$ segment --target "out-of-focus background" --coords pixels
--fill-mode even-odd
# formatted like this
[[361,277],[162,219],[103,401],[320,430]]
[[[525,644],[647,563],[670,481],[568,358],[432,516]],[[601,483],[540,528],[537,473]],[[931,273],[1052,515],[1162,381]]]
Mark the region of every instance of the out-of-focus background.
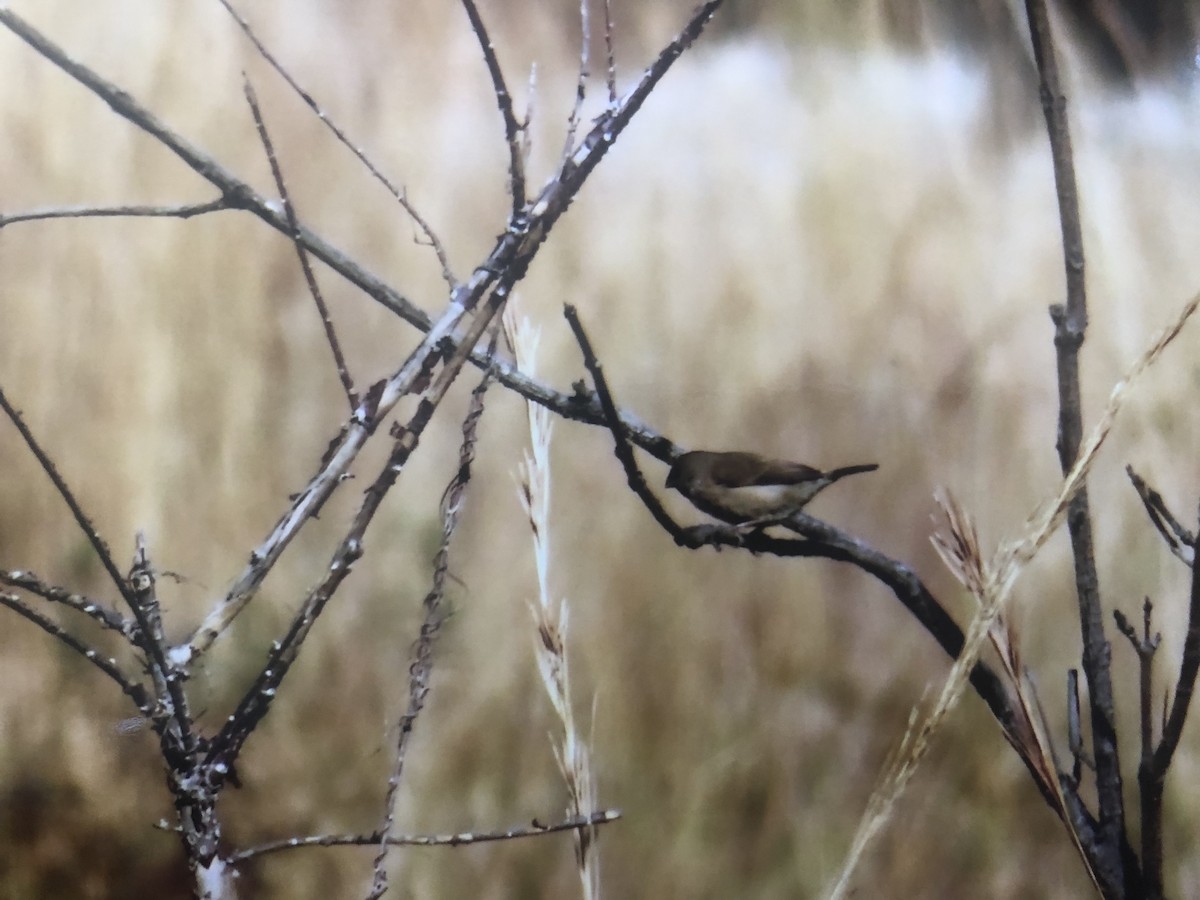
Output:
[[[971,611],[930,549],[934,487],[948,486],[975,515],[990,548],[1056,487],[1054,360],[1047,306],[1062,299],[1062,266],[1049,158],[1018,4],[875,0],[801,2],[734,3],[662,84],[555,231],[519,291],[523,311],[541,325],[545,376],[564,390],[583,370],[560,313],[565,300],[580,307],[621,403],[684,446],[749,449],[826,466],[877,460],[881,470],[832,488],[811,509],[913,565],[963,622]],[[576,706],[592,735],[600,803],[625,811],[600,837],[604,894],[610,897],[817,897],[839,869],[868,796],[915,703],[947,673],[943,654],[881,586],[836,563],[677,550],[627,490],[603,430],[561,423],[554,434],[554,589],[569,599]],[[290,245],[246,214],[224,213],[191,220],[90,220],[17,224],[0,233],[0,379],[123,561],[142,528],[156,563],[182,577],[163,584],[168,620],[182,638],[231,580],[315,466],[346,410]],[[1200,133],[1196,131],[1195,4],[1071,3],[1057,7],[1083,203],[1092,315],[1083,364],[1091,420],[1123,369],[1200,284]],[[439,417],[369,537],[367,557],[337,597],[239,766],[244,787],[223,796],[228,839],[242,846],[285,835],[375,828],[413,638],[438,533],[437,498],[453,469],[468,377]],[[535,588],[529,535],[511,477],[527,437],[521,400],[497,388],[490,397],[465,522],[453,548],[452,607],[400,796],[398,827],[411,833],[495,828],[556,814],[566,802],[546,734],[556,727],[537,679],[526,599]],[[151,735],[117,729],[131,710],[111,685],[29,625],[0,615],[0,893],[10,898],[177,896],[186,891],[176,838],[152,826],[171,813]],[[13,1],[18,13],[265,192],[272,186],[240,88],[244,69],[256,87],[302,217],[430,311],[445,301],[436,261],[393,202],[261,63],[217,3]],[[454,2],[295,2],[246,11],[265,42],[433,223],[460,275],[479,262],[504,223],[506,158],[489,82],[463,12]],[[980,703],[967,698],[857,875],[863,896],[1036,898],[1088,895],[1089,887],[1067,839]],[[0,208],[209,199],[199,177],[8,33],[0,33]],[[1133,614],[1150,595],[1164,639],[1157,674],[1173,675],[1183,631],[1186,571],[1156,543],[1121,470],[1131,462],[1187,517],[1200,485],[1197,336],[1187,332],[1134,392],[1091,482],[1104,600]],[[569,836],[455,849],[403,849],[391,857],[399,896],[557,899],[577,891]],[[96,561],[12,427],[0,424],[0,563],[113,599]],[[350,484],[306,531],[193,683],[209,727],[220,721],[317,573],[359,495]],[[531,64],[538,63],[533,182],[547,176],[561,147],[580,40],[574,4],[493,2],[482,5],[522,108]],[[1013,600],[1024,652],[1060,741],[1065,673],[1079,658],[1064,538],[1030,569]],[[372,850],[321,849],[280,854],[245,869],[247,895],[298,898],[358,896]],[[324,270],[320,276],[360,384],[387,373],[417,341],[415,332]],[[1193,897],[1200,870],[1196,729],[1189,729],[1167,789],[1168,892]],[[624,86],[691,12],[690,1],[614,2],[620,80]],[[1131,651],[1113,636],[1123,729],[1134,736],[1136,674]],[[380,459],[368,453],[356,468],[362,484]],[[1136,746],[1123,745],[1131,785]]]

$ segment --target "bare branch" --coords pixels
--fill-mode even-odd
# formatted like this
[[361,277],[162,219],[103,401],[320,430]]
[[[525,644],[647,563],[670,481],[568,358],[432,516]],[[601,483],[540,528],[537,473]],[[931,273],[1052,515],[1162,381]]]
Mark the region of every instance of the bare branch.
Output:
[[[146,654],[153,675],[163,678],[177,709],[182,710],[182,689],[172,667],[168,663],[164,645],[153,637],[155,633],[151,618],[134,584],[120,573],[107,546],[47,454],[40,445],[18,411],[12,406],[4,392],[0,388],[0,407],[16,427],[30,450],[70,509],[73,516],[96,553],[108,574],[132,612],[137,625],[135,637],[140,638],[138,645]],[[190,724],[179,719],[180,734],[186,741],[190,740]],[[40,618],[31,618],[31,621],[40,622]]]
[[607,66],[606,71],[606,80],[609,104],[614,105],[617,101],[616,79],[617,79],[613,37],[614,29],[611,6],[611,0],[603,0],[603,4],[605,23],[605,42]]
[[[1148,897],[1163,896],[1163,793],[1166,775],[1170,767],[1187,719],[1200,667],[1200,569],[1193,565],[1187,631],[1184,642],[1183,657],[1169,713],[1164,709],[1161,740],[1152,753],[1147,753],[1145,746],[1149,711],[1148,688],[1143,684],[1143,756],[1138,773],[1142,812],[1142,868]],[[1149,609],[1144,612],[1145,630],[1149,634]]]
[[62,604],[86,615],[102,627],[119,633],[131,641],[136,634],[136,625],[105,605],[84,595],[44,582],[34,572],[18,570],[0,570],[0,583],[25,590],[49,601]]
[[1141,756],[1143,765],[1153,753],[1152,710],[1153,705],[1152,690],[1152,662],[1161,640],[1160,634],[1150,635],[1152,604],[1147,596],[1143,605],[1143,633],[1140,637],[1137,631],[1121,610],[1117,609],[1113,612],[1115,622],[1118,629],[1128,640],[1139,660],[1139,699]]
[[206,203],[171,206],[130,205],[109,207],[84,205],[38,209],[7,215],[0,214],[0,228],[17,223],[42,220],[122,217],[176,218],[185,219],[201,215],[235,208],[224,197]]
[[355,145],[307,91],[303,89],[290,73],[269,51],[253,31],[247,20],[240,15],[227,0],[218,0],[239,26],[264,60],[276,71],[342,145],[348,149],[378,182],[388,190],[424,236],[426,241],[435,253],[442,270],[442,277],[451,289],[457,286],[457,281],[451,272],[447,254],[442,243],[432,228],[407,197],[407,192],[388,179],[359,146]]
[[[264,668],[220,732],[211,742],[207,762],[232,767],[245,741],[268,711],[278,688],[327,603],[338,589],[362,554],[365,535],[377,511],[417,446],[423,432],[466,360],[468,352],[503,306],[508,290],[507,283],[496,287],[451,356],[421,394],[414,414],[406,425],[393,425],[394,448],[379,475],[364,493],[363,503],[333,556],[322,582],[309,593],[283,639],[275,643]],[[390,409],[399,398],[396,374],[392,379],[375,385],[362,402],[375,405],[377,410]],[[379,412],[370,417],[372,431],[384,413]],[[431,368],[424,369],[426,379]],[[187,648],[175,648],[183,654]]]
[[[254,596],[265,577],[296,534],[317,513],[348,472],[349,465],[397,402],[419,385],[429,383],[441,343],[474,310],[478,297],[493,280],[489,269],[480,268],[469,283],[462,287],[441,317],[397,372],[372,386],[342,430],[327,449],[319,470],[307,487],[294,498],[293,503],[263,544],[251,554],[250,562],[228,594],[207,617],[187,643],[172,649],[172,659],[182,665],[207,650]],[[391,465],[397,467],[390,481],[394,480],[429,419],[480,337],[507,297],[508,285],[503,282],[493,288],[487,304],[478,311],[436,380],[425,390],[413,421],[420,423],[410,435],[412,444],[398,460],[394,451]],[[376,481],[382,491],[374,505],[364,504],[351,532],[343,542],[329,574],[336,577],[335,590],[345,573],[337,569],[338,561],[347,566],[361,555],[361,533],[355,534],[355,529],[365,530],[391,482]],[[313,621],[299,627],[307,614],[302,609],[288,640],[303,640]],[[320,609],[329,598],[319,589],[311,593],[304,609]]]
[[[2,388],[0,388],[0,407],[15,426],[33,455],[67,505],[80,529],[84,534],[117,589],[136,614],[132,592],[117,566],[107,545],[100,535],[50,458],[40,445],[17,409],[11,404]],[[139,625],[144,625],[139,618]]]
[[1165,774],[1180,740],[1186,720],[1200,667],[1200,572],[1193,566],[1193,573],[1188,625],[1184,642],[1182,663],[1169,714],[1161,741],[1154,754],[1154,765],[1156,770]]
[[[293,232],[281,210],[203,152],[172,131],[125,92],[76,61],[8,9],[0,8],[0,22],[28,43],[31,47],[104,100],[114,111],[156,138],[191,168],[221,191],[227,208],[247,210],[286,236]],[[542,216],[525,231],[531,252],[566,204],[671,65],[695,39],[721,4],[721,0],[709,0],[647,70],[637,85],[615,109],[603,116],[566,171],[552,181],[532,210]],[[305,248],[377,302],[413,326],[427,332],[435,323],[430,315],[379,278],[302,224],[299,231]],[[525,376],[507,359],[495,360],[498,382],[570,420],[605,427],[606,420],[596,394],[582,390],[569,395]],[[674,444],[629,413],[621,413],[622,426],[633,442],[665,462],[676,451]],[[510,254],[510,231],[475,274],[493,269],[501,257]],[[492,364],[482,351],[472,351],[471,362],[483,368]],[[477,293],[478,284],[456,288],[455,295]],[[545,214],[554,209],[553,220]]]
[[1171,552],[1189,566],[1194,565],[1195,555],[1196,537],[1178,521],[1170,511],[1161,495],[1151,487],[1133,470],[1132,466],[1126,465],[1126,472],[1139,496],[1154,526],[1163,538]]
[[308,259],[308,254],[300,237],[299,225],[292,202],[254,91],[247,77],[244,81],[244,92],[252,113],[260,139],[267,157],[274,181],[280,194],[282,206],[289,225],[294,246],[311,296],[316,306],[329,345],[334,358],[337,373],[352,413],[358,404],[357,394],[326,304]]
[[116,683],[134,703],[142,715],[149,719],[154,713],[154,705],[144,687],[126,676],[117,664],[115,659],[103,656],[51,620],[25,605],[16,594],[0,591],[0,604],[12,610],[35,625],[90,662]]
[[141,646],[150,662],[146,669],[152,679],[159,706],[155,723],[166,748],[172,753],[179,751],[190,757],[195,753],[199,742],[186,693],[183,688],[183,675],[167,662],[167,644],[156,587],[154,570],[147,553],[144,535],[139,532],[136,537],[134,560],[128,576],[128,581],[134,594],[141,627]]
[[521,146],[521,126],[515,116],[511,94],[508,89],[490,36],[473,0],[462,0],[462,4],[481,48],[493,87],[494,94],[502,117],[510,157],[509,168],[510,173],[511,215],[513,221],[521,220],[527,201],[526,179]]
[[[615,453],[626,473],[628,485],[641,500],[656,521],[679,543],[685,543],[685,530],[668,513],[648,486],[637,464],[624,428],[618,416],[614,400],[609,389],[600,364],[574,306],[564,305],[564,314],[581,349],[585,365],[592,377],[600,404],[615,442]],[[679,455],[680,451],[676,449],[671,455],[671,459]],[[729,543],[736,544],[732,538]]]
[[1144,599],[1142,636],[1141,637],[1120,610],[1113,610],[1117,626],[1129,641],[1138,657],[1139,669],[1139,719],[1140,743],[1139,786],[1142,823],[1142,864],[1146,880],[1152,885],[1156,882],[1161,886],[1162,847],[1161,796],[1162,781],[1154,778],[1154,757],[1152,673],[1153,657],[1160,643],[1160,634],[1151,635],[1152,604],[1148,597]]
[[582,114],[582,108],[586,98],[587,81],[590,76],[590,23],[589,0],[580,0],[580,17],[581,41],[578,74],[574,101],[568,119],[562,154],[562,164],[565,165],[575,150],[575,138]]
[[[1026,0],[1026,9],[1040,84],[1040,95],[1050,143],[1059,208],[1065,268],[1067,301],[1051,307],[1058,361],[1059,406],[1058,451],[1064,475],[1076,464],[1083,432],[1078,354],[1087,328],[1087,314],[1082,231],[1065,96],[1061,87],[1045,0]],[[1082,665],[1088,682],[1100,828],[1098,848],[1091,864],[1103,891],[1117,897],[1138,880],[1136,861],[1123,851],[1127,845],[1123,793],[1110,666],[1110,649],[1104,629],[1086,485],[1073,496],[1067,519],[1075,564],[1075,578],[1083,648]]]
[[[470,279],[453,292],[449,306],[401,370],[381,385],[379,398],[368,396],[327,452],[323,467],[262,545],[251,556],[250,563],[223,603],[210,615],[185,646],[175,648],[173,659],[183,663],[207,649],[252,597],[271,566],[307,518],[318,511],[379,420],[409,388],[432,348],[454,333],[454,326],[491,290],[491,301],[472,327],[456,339],[455,357],[480,359],[474,347],[493,316],[498,312],[511,286],[521,279],[549,232],[593,170],[676,59],[697,38],[722,0],[710,0],[645,71],[641,80],[617,107],[603,114],[560,173],[549,181],[520,223],[514,221]],[[578,418],[581,407],[568,401],[566,407]],[[456,377],[458,369],[448,364],[442,374]],[[0,9],[0,23],[9,16]]]
[[[559,822],[545,824],[535,819],[530,826],[519,826],[501,831],[427,835],[394,835],[387,840],[394,846],[437,846],[454,847],[464,845],[534,837],[574,830],[591,828],[621,819],[621,810],[608,809],[585,816],[569,818]],[[360,846],[378,844],[383,837],[380,833],[360,835],[321,835],[283,839],[238,852],[229,857],[229,862],[238,863],[265,854],[305,847]]]
[[[45,58],[93,92],[118,114],[156,139],[221,192],[225,208],[247,210],[283,234],[290,235],[292,230],[281,209],[223,167],[214,159],[171,130],[152,113],[136,102],[132,96],[71,57],[7,8],[0,7],[0,22]],[[427,330],[433,320],[429,315],[344,254],[302,225],[301,238],[312,253],[390,310],[417,327]]]

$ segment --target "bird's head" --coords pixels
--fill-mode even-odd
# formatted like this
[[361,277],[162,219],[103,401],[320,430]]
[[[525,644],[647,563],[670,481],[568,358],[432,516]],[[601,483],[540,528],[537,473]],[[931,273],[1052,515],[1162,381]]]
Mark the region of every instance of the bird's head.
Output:
[[690,484],[694,477],[695,458],[693,453],[684,453],[673,462],[666,479],[665,486],[669,489],[673,488],[679,490]]

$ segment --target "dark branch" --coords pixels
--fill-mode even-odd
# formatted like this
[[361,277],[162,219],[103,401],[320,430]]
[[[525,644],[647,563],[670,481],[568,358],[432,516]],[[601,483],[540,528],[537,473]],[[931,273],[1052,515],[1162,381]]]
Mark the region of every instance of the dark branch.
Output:
[[521,137],[522,128],[515,115],[511,94],[507,86],[492,40],[473,0],[462,0],[462,4],[481,48],[493,87],[494,94],[503,120],[506,141],[510,156],[509,168],[510,174],[511,212],[514,222],[522,218],[527,200],[526,180]]
[[[1098,843],[1090,863],[1105,896],[1124,896],[1139,880],[1136,861],[1128,849],[1110,662],[1111,652],[1104,629],[1086,484],[1073,497],[1068,508],[1067,522],[1072,544],[1082,643],[1082,666],[1088,683],[1099,814]],[[1058,451],[1063,474],[1070,472],[1078,457],[1083,427],[1078,354],[1088,326],[1082,231],[1065,96],[1060,81],[1055,50],[1044,0],[1026,0],[1026,9],[1039,79],[1040,97],[1050,142],[1059,211],[1066,278],[1066,305],[1054,304],[1050,312],[1055,326],[1059,404]]]
[[1155,769],[1164,774],[1169,766],[1182,734],[1193,694],[1197,675],[1200,670],[1200,573],[1194,565],[1189,608],[1188,626],[1183,647],[1183,657],[1169,716],[1166,722],[1162,739],[1154,754]]
[[605,35],[606,63],[606,84],[608,91],[608,98],[610,105],[616,103],[617,99],[616,81],[617,77],[614,51],[613,34],[614,29],[611,6],[611,0],[603,0]]
[[91,598],[45,582],[32,572],[17,570],[0,570],[0,583],[25,590],[51,602],[60,603],[86,615],[102,627],[119,633],[127,639],[133,639],[136,634],[136,625],[105,605]]
[[0,604],[12,610],[35,625],[90,662],[116,683],[134,703],[143,717],[150,718],[154,711],[154,704],[143,686],[133,681],[121,671],[115,660],[104,656],[46,617],[28,607],[14,594],[0,591]]
[[1153,489],[1133,470],[1132,466],[1126,465],[1126,472],[1139,496],[1154,526],[1159,532],[1173,554],[1190,566],[1194,564],[1196,541],[1196,537],[1178,521],[1170,511],[1161,495]]

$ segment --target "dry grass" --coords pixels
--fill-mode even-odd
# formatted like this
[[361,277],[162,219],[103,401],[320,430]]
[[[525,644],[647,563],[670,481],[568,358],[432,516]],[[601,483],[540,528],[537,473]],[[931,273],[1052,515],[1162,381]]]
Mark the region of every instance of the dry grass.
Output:
[[[550,583],[553,556],[551,548],[551,476],[550,453],[553,424],[551,412],[543,406],[527,402],[531,446],[519,470],[520,498],[529,518],[538,589],[528,603],[534,629],[533,650],[541,680],[561,727],[561,737],[552,738],[553,753],[567,791],[566,815],[573,817],[588,816],[597,810],[597,797],[592,770],[590,742],[578,728],[574,711],[575,699],[571,691],[568,638],[570,606],[566,598],[556,597]],[[540,331],[516,312],[513,304],[505,309],[504,327],[520,370],[534,377],[538,374],[537,350]],[[594,828],[575,832],[575,848],[583,900],[596,900],[600,897],[599,856]]]
[[[852,50],[783,44],[766,37],[710,41],[671,74],[555,233],[520,292],[531,315],[544,323],[544,369],[563,388],[583,371],[559,314],[564,299],[580,306],[620,401],[687,446],[743,447],[825,466],[877,459],[873,484],[829,492],[812,509],[907,560],[952,604],[959,590],[929,548],[933,487],[947,484],[974,515],[987,548],[1057,486],[1049,305],[1062,286],[1048,152],[1033,115],[998,135],[990,87],[969,63],[945,55],[915,60],[869,42]],[[885,590],[834,564],[677,550],[624,488],[604,432],[560,424],[555,437],[555,570],[570,592],[575,697],[598,696],[593,752],[600,802],[626,814],[599,834],[606,896],[811,897],[837,873],[875,779],[913,704],[949,667]],[[0,232],[0,377],[123,557],[142,527],[158,564],[188,576],[165,602],[181,634],[196,622],[310,471],[343,413],[338,386],[288,243],[235,213],[189,222],[50,223]],[[459,537],[460,579],[398,805],[398,829],[440,831],[508,824],[561,810],[563,787],[546,735],[556,727],[542,695],[521,599],[532,594],[527,530],[509,476],[528,438],[522,402],[496,393],[483,426],[472,498]],[[463,391],[404,476],[359,568],[333,606],[242,766],[245,788],[224,800],[233,842],[372,823],[391,745],[382,712],[395,708],[437,537],[437,497],[453,466]],[[345,9],[306,3],[254,16],[263,36],[436,225],[460,271],[475,262],[503,222],[504,147],[483,70],[459,11],[440,4],[359,3]],[[11,5],[235,169],[270,184],[241,96],[240,69],[253,77],[301,215],[431,309],[441,296],[437,264],[390,202],[254,59],[217,6],[107,0],[88,13],[58,0]],[[1106,96],[1083,81],[1074,105],[1093,307],[1083,368],[1093,420],[1110,386],[1200,280],[1200,155],[1185,95]],[[113,847],[109,896],[129,895],[175,859],[174,839],[149,827],[168,812],[149,735],[118,735],[121,700],[20,622],[0,631],[0,784],[9,800],[33,795],[58,841]],[[886,896],[1051,897],[1085,893],[1089,884],[1065,835],[978,703],[956,711],[856,879],[866,892]],[[0,155],[4,210],[60,202],[203,199],[203,190],[177,163],[2,33],[0,119],[13,153]],[[1200,420],[1188,414],[1198,340],[1188,332],[1131,399],[1090,479],[1105,600],[1131,609],[1150,593],[1173,661],[1181,638],[1183,569],[1158,546],[1121,471],[1131,461],[1185,512],[1195,491]],[[559,897],[579,891],[568,837],[512,845],[393,853],[393,882],[409,896]],[[9,428],[0,427],[0,564],[100,590],[98,570]],[[347,494],[297,544],[197,684],[213,722],[327,556],[326,539],[351,506]],[[1051,540],[1010,600],[1056,736],[1061,735],[1063,673],[1079,656],[1063,540]],[[540,59],[540,173],[556,150],[572,84],[569,17],[557,12],[497,34],[515,84],[529,60]],[[369,850],[315,850],[266,860],[246,875],[263,896],[340,896],[369,870]],[[411,331],[319,272],[360,381],[372,379],[416,341]],[[1179,895],[1194,874],[1197,753],[1185,742],[1168,794],[1168,889]],[[646,12],[628,47],[649,48],[691,4]],[[1134,725],[1134,663],[1114,644],[1121,710]]]

